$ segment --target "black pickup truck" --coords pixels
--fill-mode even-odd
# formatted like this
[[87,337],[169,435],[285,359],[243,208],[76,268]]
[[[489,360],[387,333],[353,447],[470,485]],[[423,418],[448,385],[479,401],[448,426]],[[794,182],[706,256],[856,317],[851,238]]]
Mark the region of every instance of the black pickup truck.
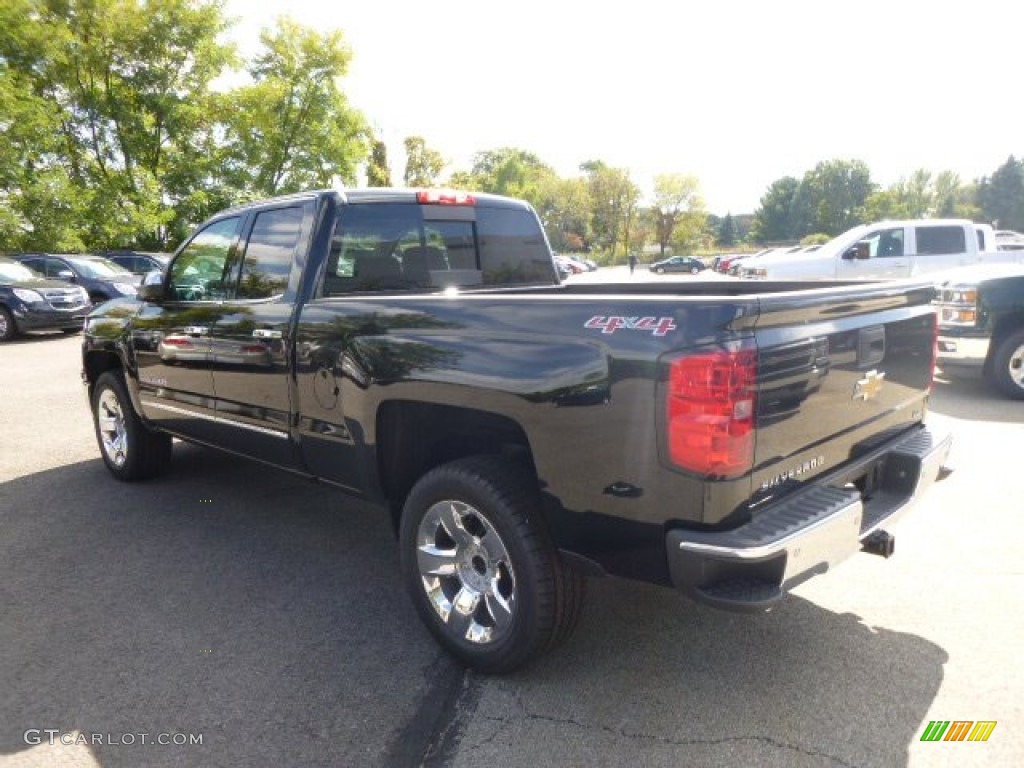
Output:
[[1024,399],[1024,264],[992,264],[975,266],[946,274],[938,295],[939,319],[938,362],[944,374],[956,377],[983,378],[1006,397],[1019,400]]
[[151,478],[168,464],[174,437],[219,448],[325,481],[390,509],[399,542],[403,580],[421,617],[442,645],[465,663],[491,673],[510,670],[568,636],[578,616],[586,575],[614,574],[676,587],[696,599],[732,611],[768,610],[790,588],[860,550],[891,555],[894,539],[885,529],[936,479],[951,442],[923,425],[934,370],[936,319],[932,283],[818,284],[724,281],[677,284],[560,284],[536,212],[519,200],[454,192],[371,189],[308,193],[245,205],[215,215],[179,248],[165,273],[150,274],[136,298],[109,302],[92,313],[85,328],[83,372],[103,460],[118,480]]

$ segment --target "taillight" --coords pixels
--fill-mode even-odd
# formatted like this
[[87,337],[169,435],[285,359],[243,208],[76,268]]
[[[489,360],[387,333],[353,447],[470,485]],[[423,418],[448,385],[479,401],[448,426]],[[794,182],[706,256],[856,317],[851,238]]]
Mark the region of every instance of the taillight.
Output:
[[467,193],[453,190],[432,189],[428,190],[421,190],[417,192],[417,202],[421,204],[474,205],[475,205],[475,198],[471,195]]
[[753,466],[756,404],[757,353],[751,346],[741,346],[735,349],[719,349],[682,356],[671,361],[666,405],[669,459],[675,466],[709,476],[737,476],[749,472]]

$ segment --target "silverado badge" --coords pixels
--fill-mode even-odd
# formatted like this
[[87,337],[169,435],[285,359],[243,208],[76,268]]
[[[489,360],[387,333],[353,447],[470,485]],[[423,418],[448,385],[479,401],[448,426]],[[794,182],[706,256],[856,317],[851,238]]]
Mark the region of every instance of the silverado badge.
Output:
[[863,378],[856,382],[853,393],[852,398],[866,401],[876,396],[882,388],[883,380],[885,376],[884,372],[879,373],[877,370],[871,370],[866,373]]

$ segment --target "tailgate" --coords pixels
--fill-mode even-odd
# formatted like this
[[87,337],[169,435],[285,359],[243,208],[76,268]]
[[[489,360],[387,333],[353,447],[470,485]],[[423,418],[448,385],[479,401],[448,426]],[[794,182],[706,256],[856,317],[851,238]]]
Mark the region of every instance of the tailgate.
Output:
[[922,420],[933,371],[934,333],[933,286],[929,283],[882,283],[869,285],[763,296],[754,330],[758,348],[757,421],[753,483],[755,495],[774,494],[868,451],[874,443]]

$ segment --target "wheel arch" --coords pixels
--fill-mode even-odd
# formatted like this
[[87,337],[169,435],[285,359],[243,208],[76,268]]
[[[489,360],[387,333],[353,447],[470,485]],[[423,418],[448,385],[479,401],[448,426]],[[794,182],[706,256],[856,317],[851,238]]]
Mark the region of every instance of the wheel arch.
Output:
[[1005,338],[1024,328],[1024,312],[1016,312],[999,318],[994,328],[989,346],[989,351],[984,364],[984,370],[987,376],[991,371],[995,353]]
[[83,361],[83,372],[90,394],[96,382],[103,373],[113,370],[123,370],[123,365],[121,359],[116,353],[106,350],[92,350],[85,355]]
[[405,499],[418,479],[437,466],[474,455],[499,455],[525,466],[536,479],[536,470],[528,438],[522,427],[511,418],[490,412],[465,407],[396,400],[382,403],[377,413],[376,433],[378,437],[377,468],[382,490],[391,510],[392,520],[397,532]]

